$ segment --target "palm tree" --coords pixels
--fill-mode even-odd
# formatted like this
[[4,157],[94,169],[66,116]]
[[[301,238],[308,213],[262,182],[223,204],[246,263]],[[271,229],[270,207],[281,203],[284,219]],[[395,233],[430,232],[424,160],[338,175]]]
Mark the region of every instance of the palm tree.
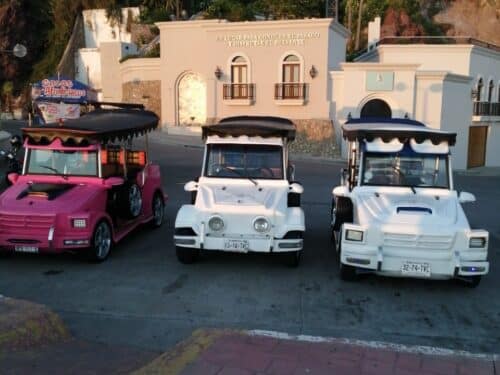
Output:
[[363,6],[363,0],[360,0],[358,12],[357,28],[356,33],[355,47],[355,51],[359,50],[360,39],[361,27],[362,10]]

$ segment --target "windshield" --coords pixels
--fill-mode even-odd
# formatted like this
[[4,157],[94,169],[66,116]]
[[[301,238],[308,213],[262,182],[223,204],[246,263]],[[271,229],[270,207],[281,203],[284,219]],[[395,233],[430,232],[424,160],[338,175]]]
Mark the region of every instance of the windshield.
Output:
[[381,153],[365,153],[364,158],[364,165],[361,185],[429,187],[442,188],[449,188],[447,155],[419,154],[415,153],[408,155]]
[[209,144],[207,150],[207,159],[205,171],[205,176],[210,177],[239,178],[272,179],[283,179],[283,164],[282,153],[282,146],[258,145],[220,144]]
[[97,151],[70,150],[72,151],[63,150],[29,149],[27,169],[27,173],[33,174],[66,175],[85,176],[97,176]]

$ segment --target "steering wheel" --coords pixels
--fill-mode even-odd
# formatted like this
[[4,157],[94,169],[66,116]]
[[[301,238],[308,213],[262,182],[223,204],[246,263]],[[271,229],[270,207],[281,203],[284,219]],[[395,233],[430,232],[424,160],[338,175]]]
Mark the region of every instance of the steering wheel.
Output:
[[220,176],[222,171],[228,171],[232,173],[233,175],[240,176],[240,174],[235,170],[234,170],[227,166],[223,164],[214,164],[212,168],[213,174],[216,176]]
[[[266,177],[275,178],[274,173],[271,168],[267,167],[261,167],[260,169],[260,173],[264,176],[262,177]],[[265,173],[262,173],[263,172]]]

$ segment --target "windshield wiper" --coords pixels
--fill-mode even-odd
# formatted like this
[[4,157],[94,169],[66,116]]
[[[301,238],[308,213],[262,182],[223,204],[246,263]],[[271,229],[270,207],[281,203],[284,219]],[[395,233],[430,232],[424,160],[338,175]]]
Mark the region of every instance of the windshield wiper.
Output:
[[232,169],[228,167],[223,165],[219,165],[220,167],[233,173],[240,177],[245,178],[246,178],[252,182],[255,186],[259,186],[258,185],[257,181],[252,178],[248,176],[246,176],[242,174],[238,171],[234,169]]
[[61,173],[60,171],[53,167],[45,165],[39,165],[39,167],[45,168],[54,172],[58,175],[62,176],[63,178],[67,180],[68,178],[67,174]]
[[390,166],[398,173],[405,183],[403,186],[406,186],[410,188],[412,192],[416,195],[417,193],[415,187],[412,185],[406,185],[406,176],[401,170],[399,167],[392,165]]

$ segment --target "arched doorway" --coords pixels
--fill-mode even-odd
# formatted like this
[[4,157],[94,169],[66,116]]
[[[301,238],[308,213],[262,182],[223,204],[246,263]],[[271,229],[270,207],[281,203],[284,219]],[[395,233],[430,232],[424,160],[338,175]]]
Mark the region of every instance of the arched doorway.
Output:
[[392,112],[390,107],[384,100],[378,99],[373,99],[365,103],[361,110],[360,117],[370,117],[391,118],[392,116]]
[[207,90],[206,83],[200,75],[190,72],[182,76],[178,84],[178,96],[177,115],[178,125],[188,126],[191,125],[202,125],[206,123],[207,109]]

